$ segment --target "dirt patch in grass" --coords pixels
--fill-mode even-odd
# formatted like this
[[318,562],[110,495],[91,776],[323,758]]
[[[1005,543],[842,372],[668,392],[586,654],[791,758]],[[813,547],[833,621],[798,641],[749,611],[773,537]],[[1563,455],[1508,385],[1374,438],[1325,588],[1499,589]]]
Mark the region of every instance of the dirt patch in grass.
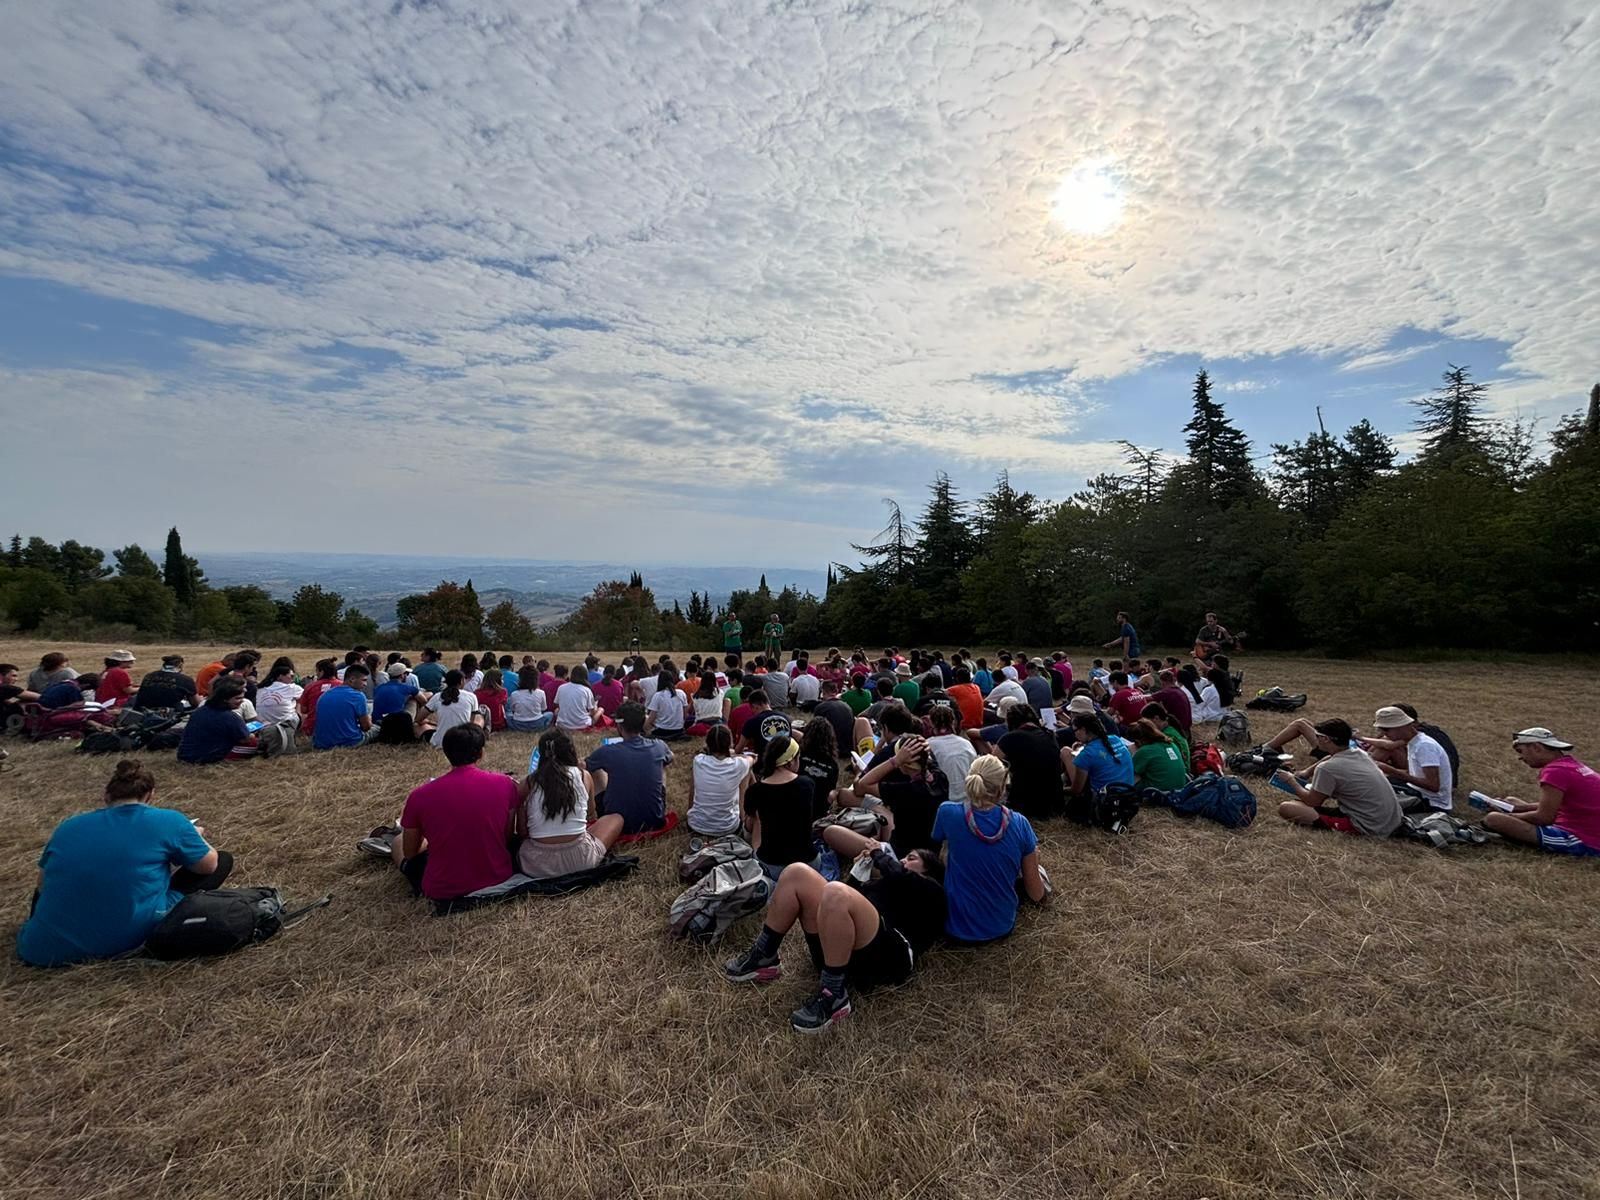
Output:
[[[798,936],[784,946],[785,979],[764,989],[726,986],[716,964],[754,932],[750,922],[714,953],[668,942],[663,932],[682,836],[644,846],[637,876],[587,893],[436,920],[391,869],[355,855],[354,839],[398,812],[406,791],[444,766],[433,750],[377,748],[200,769],[154,755],[159,801],[199,820],[237,859],[235,882],[279,884],[293,900],[333,892],[335,904],[263,948],[204,964],[113,963],[44,973],[15,964],[8,949],[29,902],[38,851],[59,819],[95,804],[112,762],[10,740],[11,766],[0,778],[0,1007],[0,1193],[7,1197],[560,1196],[815,1197],[1600,1196],[1600,868],[1503,846],[1442,852],[1293,829],[1270,815],[1277,793],[1259,787],[1264,815],[1243,833],[1146,812],[1121,839],[1052,822],[1041,827],[1042,854],[1060,895],[998,947],[931,952],[907,988],[863,999],[853,1019],[824,1038],[795,1037],[786,1018],[815,982]],[[1600,752],[1600,682],[1577,668],[1276,661],[1249,657],[1249,683],[1309,691],[1308,715],[1368,720],[1377,705],[1408,699],[1459,742],[1465,788],[1532,794],[1532,775],[1509,754],[1508,732],[1541,722]],[[494,736],[487,766],[520,770],[536,736]],[[11,642],[0,657],[31,666],[45,647]],[[670,793],[681,809],[689,755],[679,752]],[[1277,729],[1277,717],[1250,714],[1258,740]],[[78,667],[98,666],[99,647],[81,647]]]

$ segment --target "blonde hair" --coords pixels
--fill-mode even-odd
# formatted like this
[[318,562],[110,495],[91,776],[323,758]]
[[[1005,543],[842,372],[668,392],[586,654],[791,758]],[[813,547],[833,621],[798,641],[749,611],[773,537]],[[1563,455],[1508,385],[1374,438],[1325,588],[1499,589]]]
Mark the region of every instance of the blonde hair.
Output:
[[1009,770],[1005,761],[996,756],[986,754],[976,758],[969,768],[964,781],[964,789],[968,802],[978,808],[991,807],[998,802],[1005,789],[1008,780]]

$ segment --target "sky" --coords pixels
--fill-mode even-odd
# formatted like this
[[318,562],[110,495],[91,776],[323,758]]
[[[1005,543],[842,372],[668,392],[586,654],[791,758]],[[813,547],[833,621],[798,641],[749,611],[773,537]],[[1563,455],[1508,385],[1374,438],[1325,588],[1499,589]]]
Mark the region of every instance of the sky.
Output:
[[1600,204],[1600,10],[1581,0],[1460,0],[955,3],[543,0],[236,3],[0,0],[0,409],[6,434],[0,508],[24,534],[158,547],[174,523],[191,549],[349,551],[729,564],[828,562],[882,527],[886,495],[915,508],[940,469],[970,498],[1006,468],[1015,484],[1058,499],[1121,458],[1120,440],[1180,452],[1193,372],[1203,366],[1256,448],[1368,418],[1409,445],[1410,399],[1431,390],[1448,362],[1471,366],[1498,412],[1554,424],[1600,377]]

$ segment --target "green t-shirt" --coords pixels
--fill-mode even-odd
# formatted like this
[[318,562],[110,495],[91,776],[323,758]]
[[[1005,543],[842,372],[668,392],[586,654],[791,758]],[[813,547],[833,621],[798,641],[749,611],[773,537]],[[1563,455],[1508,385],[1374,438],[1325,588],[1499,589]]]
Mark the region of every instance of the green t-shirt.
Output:
[[737,620],[724,622],[723,628],[725,643],[725,648],[732,648],[741,644],[742,638],[742,623]]
[[1179,752],[1186,771],[1192,763],[1192,750],[1189,742],[1174,725],[1169,724],[1163,731]]
[[860,716],[873,702],[873,696],[865,689],[850,688],[843,692],[841,698],[851,709],[856,716]]
[[908,709],[915,709],[921,698],[920,686],[913,680],[903,680],[895,685],[892,693],[894,697],[900,699]]
[[730,686],[725,689],[725,696],[730,702],[730,712],[733,707],[737,707],[742,701],[744,689],[742,685],[738,686]]
[[1163,791],[1172,791],[1183,787],[1188,781],[1187,771],[1177,748],[1170,744],[1139,746],[1132,755],[1136,786],[1157,788]]
[[776,622],[769,622],[764,626],[763,633],[764,640],[770,643],[781,640],[784,630],[783,624]]

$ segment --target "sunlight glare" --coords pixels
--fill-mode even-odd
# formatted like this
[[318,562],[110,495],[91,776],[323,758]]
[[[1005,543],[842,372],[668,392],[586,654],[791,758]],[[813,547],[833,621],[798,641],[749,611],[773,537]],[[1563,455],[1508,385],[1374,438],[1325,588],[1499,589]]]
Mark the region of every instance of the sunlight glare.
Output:
[[1119,222],[1123,214],[1124,198],[1120,184],[1112,173],[1110,159],[1087,159],[1075,167],[1063,178],[1055,194],[1052,209],[1055,220],[1070,233],[1092,236],[1107,232]]

